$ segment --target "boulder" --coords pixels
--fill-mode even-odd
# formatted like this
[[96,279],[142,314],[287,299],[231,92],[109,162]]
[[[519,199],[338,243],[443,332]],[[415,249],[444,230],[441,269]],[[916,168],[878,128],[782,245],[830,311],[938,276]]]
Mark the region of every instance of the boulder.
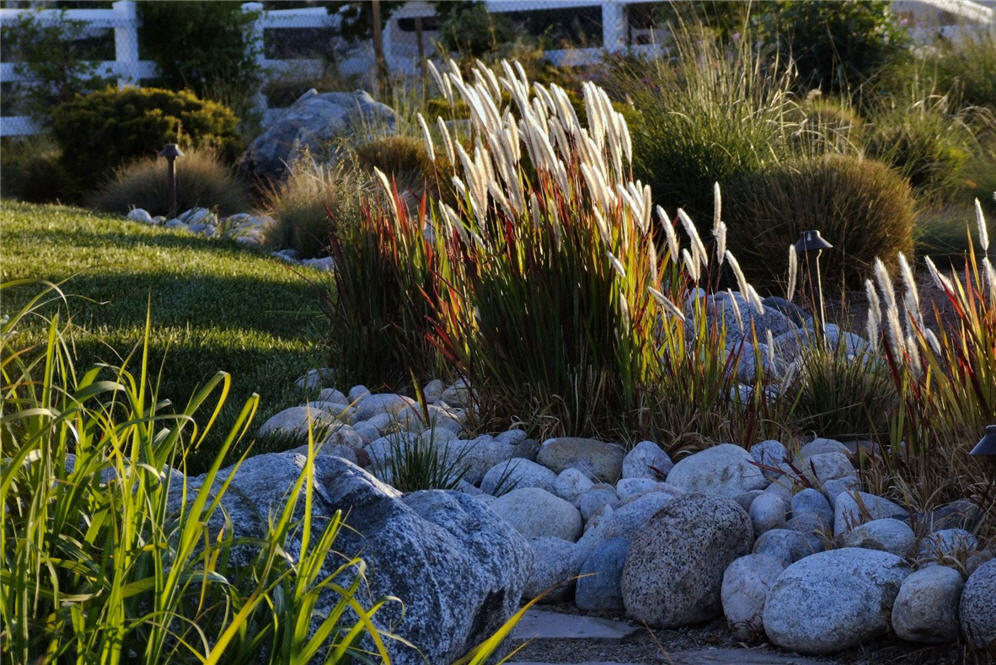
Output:
[[787,509],[783,499],[775,493],[762,492],[750,503],[749,513],[754,531],[756,536],[775,528],[779,528],[785,526]]
[[489,435],[483,435],[471,440],[455,438],[448,441],[446,447],[448,453],[454,456],[467,469],[464,478],[474,484],[480,484],[486,472],[497,464],[512,458],[516,447],[512,444],[499,442]]
[[583,493],[578,500],[578,506],[582,514],[583,518],[586,522],[605,507],[615,507],[621,502],[615,490],[611,485],[603,484],[596,484],[590,489]]
[[771,556],[760,554],[748,554],[733,561],[724,572],[721,589],[721,598],[724,615],[735,639],[751,643],[762,641],[765,636],[763,622],[763,610],[768,593],[778,577],[786,566],[785,562]]
[[849,456],[851,451],[846,445],[834,439],[817,438],[802,446],[798,454],[802,459],[806,459],[818,454],[833,453],[841,453]]
[[819,529],[830,532],[834,522],[834,512],[823,493],[812,488],[805,488],[794,495],[791,502],[791,507],[793,518],[797,518],[810,515],[813,519],[809,521]]
[[831,506],[836,509],[837,498],[844,492],[852,492],[859,489],[860,483],[857,477],[853,476],[847,476],[840,478],[825,481],[822,485],[822,490],[824,494],[830,502]]
[[[629,541],[645,526],[655,514],[675,499],[664,493],[652,492],[636,498],[605,513],[599,518],[593,517],[589,522],[579,544],[590,551],[600,542],[617,538],[622,538]],[[582,497],[582,507],[584,507],[584,497]]]
[[978,545],[977,540],[971,533],[962,529],[944,529],[927,535],[921,540],[918,556],[921,560],[940,559],[949,556],[965,555],[977,549]]
[[[594,486],[594,483],[582,472],[574,468],[567,468],[554,478],[552,491],[558,496],[570,502],[577,507],[580,506],[580,497]],[[541,465],[537,465],[546,470],[548,473],[553,474],[548,468]]]
[[929,566],[912,573],[903,581],[892,609],[892,626],[897,636],[907,641],[926,643],[941,643],[955,641],[959,634],[958,607],[964,584],[961,574],[956,570],[942,566]]
[[697,492],[730,498],[754,489],[764,489],[768,484],[760,470],[752,461],[750,454],[744,449],[733,444],[724,443],[700,451],[683,459],[676,464],[668,475],[667,482],[688,492]]
[[537,461],[558,473],[568,468],[576,468],[590,477],[606,483],[615,483],[621,475],[625,450],[617,444],[591,439],[568,437],[560,437],[544,441],[537,455]]
[[887,551],[901,557],[906,557],[913,548],[916,538],[912,528],[904,522],[893,518],[884,518],[864,523],[844,535],[841,542],[847,547],[857,547]]
[[887,552],[856,548],[843,548],[814,554],[792,564],[778,577],[767,598],[763,614],[765,633],[774,644],[803,653],[814,654],[830,653],[850,648],[887,632],[893,603],[902,582],[909,573],[901,558]]
[[808,539],[798,531],[791,529],[776,528],[765,532],[759,536],[754,544],[753,553],[769,555],[782,561],[787,565],[821,550],[812,548]]
[[626,538],[613,538],[597,544],[581,565],[575,591],[575,605],[580,609],[587,611],[605,611],[618,612],[623,610],[623,604],[621,586],[621,578],[630,543]]
[[674,464],[670,458],[656,443],[649,441],[641,441],[625,455],[622,467],[622,478],[646,478],[654,480],[664,480],[667,476]]
[[532,487],[526,487],[513,490],[499,497],[489,506],[492,511],[503,518],[526,538],[536,538],[550,536],[573,542],[577,540],[582,531],[582,520],[580,512],[573,505],[543,489]]
[[330,153],[328,147],[343,139],[348,139],[357,133],[380,129],[389,134],[394,134],[396,115],[390,107],[375,101],[366,91],[318,93],[313,89],[305,93],[289,107],[260,135],[252,141],[241,158],[238,167],[239,174],[247,180],[274,181],[284,178],[288,165],[305,152],[322,162],[336,161],[336,155]]
[[625,501],[640,496],[649,492],[663,492],[673,497],[685,494],[684,491],[665,482],[656,481],[649,478],[622,478],[616,485],[616,492],[621,501]]
[[816,486],[821,486],[828,481],[848,477],[857,477],[857,473],[846,454],[837,452],[815,454],[805,459],[800,467],[806,475],[814,480]]
[[538,487],[552,493],[556,475],[546,467],[522,458],[511,458],[492,467],[486,472],[480,486],[481,490],[489,494],[495,495],[524,487]]
[[992,651],[996,646],[996,560],[991,560],[979,566],[966,582],[960,598],[959,610],[961,629],[969,643],[978,648]]
[[334,426],[337,420],[327,411],[306,406],[298,406],[285,409],[266,420],[257,432],[257,437],[279,436],[302,441],[307,441],[309,423],[313,433],[317,434]]
[[670,500],[633,538],[620,582],[626,614],[636,620],[660,627],[675,627],[689,625],[712,619],[722,612],[720,592],[724,571],[732,561],[750,551],[753,535],[749,516],[737,503],[723,498],[700,495],[689,495]]
[[908,518],[908,511],[894,502],[876,495],[859,491],[847,491],[837,495],[834,507],[834,536],[840,536],[859,525],[875,519],[888,518],[904,519]]
[[916,514],[915,521],[922,526],[924,531],[928,533],[942,530],[955,528],[964,529],[970,532],[974,530],[982,518],[982,511],[976,503],[968,499],[959,499],[943,505],[929,512]]
[[533,569],[523,593],[524,601],[531,600],[544,592],[548,592],[540,602],[545,603],[569,602],[574,596],[575,580],[581,565],[576,544],[556,537],[541,537],[528,540],[533,552]]
[[[384,596],[396,596],[402,603],[387,603],[375,616],[374,623],[415,644],[421,654],[399,641],[385,640],[394,663],[450,662],[491,634],[516,611],[532,565],[532,553],[525,538],[475,500],[459,492],[437,491],[417,492],[404,496],[346,460],[329,455],[314,458],[313,528],[312,543],[316,543],[329,516],[341,509],[350,528],[341,530],[334,545],[335,551],[362,557],[367,566],[361,601],[367,605]],[[268,515],[284,507],[287,492],[301,473],[306,457],[290,452],[257,455],[244,461],[221,501],[239,538],[253,539],[266,536]],[[312,631],[340,598],[333,590],[323,591],[314,610]],[[233,561],[248,563],[254,555],[249,544],[232,552]],[[330,576],[340,565],[342,558],[329,556],[318,577]],[[299,534],[285,544],[285,550],[293,556],[300,548]],[[189,490],[196,491],[204,481],[204,475],[190,479]],[[215,488],[233,472],[231,467],[220,472]],[[172,509],[178,509],[179,492],[172,493]],[[304,513],[304,501],[298,502],[298,514]]]
[[749,452],[752,459],[758,464],[771,469],[762,469],[764,475],[770,479],[780,474],[776,471],[770,470],[776,469],[787,459],[788,455],[785,446],[780,442],[776,440],[764,440],[750,447]]

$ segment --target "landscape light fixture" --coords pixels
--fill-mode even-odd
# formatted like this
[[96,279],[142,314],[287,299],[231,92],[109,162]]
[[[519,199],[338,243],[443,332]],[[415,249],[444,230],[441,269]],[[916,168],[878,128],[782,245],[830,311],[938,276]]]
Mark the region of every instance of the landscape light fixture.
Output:
[[175,143],[167,143],[165,147],[157,154],[166,158],[168,167],[167,166],[168,189],[169,209],[168,218],[171,219],[175,217],[177,213],[177,185],[175,167],[175,159],[184,155]]
[[988,425],[984,435],[970,453],[970,455],[988,459],[990,466],[990,471],[995,483],[996,481],[996,425]]
[[820,339],[824,334],[825,317],[821,275],[819,259],[823,250],[834,247],[822,237],[819,230],[807,230],[801,232],[795,246],[796,253],[804,253],[806,259],[807,273],[809,280],[811,295],[813,290],[812,271],[811,273],[809,254],[815,251],[816,275],[817,279],[816,288],[819,301],[819,319],[814,326]]

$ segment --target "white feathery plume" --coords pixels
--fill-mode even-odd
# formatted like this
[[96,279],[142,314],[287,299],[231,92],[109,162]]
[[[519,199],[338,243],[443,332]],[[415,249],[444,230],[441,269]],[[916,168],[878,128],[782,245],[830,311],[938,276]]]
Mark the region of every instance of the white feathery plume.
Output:
[[447,78],[440,74],[434,63],[429,58],[426,61],[431,76],[435,82],[442,96],[446,99],[447,103],[451,106],[453,105],[453,97],[452,88]]
[[868,314],[866,328],[869,342],[876,351],[878,350],[880,341],[881,317],[881,303],[873,283],[870,279],[865,279],[865,290],[868,301]]
[[922,373],[923,368],[919,351],[919,347],[913,335],[911,334],[906,336],[905,341],[905,347],[910,361],[917,373]]
[[795,290],[797,285],[798,267],[798,258],[794,243],[789,246],[788,273],[788,283],[786,291],[786,298],[789,302],[793,299]]
[[727,239],[727,227],[724,222],[719,221],[713,231],[714,238],[716,239],[716,252],[719,266],[723,264],[725,258]]
[[685,315],[674,303],[661,292],[653,287],[649,287],[648,290],[652,296],[665,312],[683,322],[685,319]]
[[592,210],[596,223],[596,227],[603,242],[608,247],[612,246],[611,236],[609,227],[597,206],[593,206]]
[[630,313],[626,297],[619,297],[620,311],[622,317],[623,331],[629,331],[631,323]]
[[613,254],[609,251],[606,251],[606,255],[613,269],[621,279],[626,279],[626,272],[624,267],[621,261]]
[[679,221],[680,219],[686,232],[689,235],[694,253],[703,266],[708,266],[708,256],[694,224],[690,218],[684,210],[679,207],[678,212]]
[[988,232],[981,205],[977,197],[974,201],[975,212],[980,245],[984,254],[988,254],[989,243]]
[[990,299],[996,302],[996,270],[987,255],[982,261],[983,267],[983,272],[987,286],[989,290]]
[[893,283],[883,262],[877,257],[874,263],[874,274],[880,290],[884,298],[887,309],[897,309],[897,303]]
[[880,259],[876,258],[874,268],[876,280],[885,302],[885,314],[884,321],[887,333],[886,338],[892,349],[894,356],[899,359],[903,358],[905,354],[905,338],[902,331],[894,288],[892,282],[884,265]]
[[733,309],[735,319],[740,330],[745,330],[744,321],[741,309],[740,308],[739,303],[732,289],[727,288],[727,293]]
[[912,271],[903,253],[899,251],[898,258],[901,278],[904,285],[904,305],[907,312],[907,333],[911,332],[912,321],[915,320],[920,329],[924,328],[923,319],[920,307],[919,295]]
[[417,119],[423,131],[426,145],[427,153],[430,161],[435,161],[435,152],[430,130],[424,118],[421,113],[417,113]]
[[926,255],[925,262],[936,287],[949,293],[954,293],[953,285],[945,276],[940,273],[930,257]]
[[677,261],[679,254],[679,245],[676,233],[673,224],[663,208],[659,205],[655,208],[661,224],[664,230],[667,242],[672,261]]
[[747,283],[747,292],[746,296],[749,302],[759,314],[764,314],[764,306],[761,298],[755,288],[751,284]]
[[[642,231],[645,235],[649,234],[652,220],[652,214],[653,204],[651,187],[648,185],[644,185],[642,189],[643,197],[643,209],[641,217],[643,221],[642,226]],[[637,186],[641,185],[640,181],[637,181]]]
[[694,282],[697,283],[700,278],[699,262],[693,258],[686,248],[681,249],[681,256],[687,272]]
[[725,254],[726,259],[733,271],[738,285],[739,290],[745,299],[750,299],[750,294],[749,292],[750,286],[745,277],[735,257],[728,249]]
[[540,98],[545,105],[550,114],[557,115],[557,107],[551,94],[547,89],[547,88],[538,83],[534,82],[533,85],[533,90],[535,98]]
[[714,210],[712,236],[716,239],[717,245],[716,250],[718,262],[721,266],[725,258],[727,231],[727,227],[721,220],[722,201],[720,187],[718,182],[714,182],[713,192],[714,194]]
[[929,328],[924,328],[924,336],[927,340],[932,351],[935,356],[942,356],[942,351],[941,346],[938,339],[933,331]]
[[395,199],[392,187],[387,177],[379,168],[375,167],[374,170],[375,174],[385,190],[393,215],[396,220],[399,216],[399,212],[396,199]]
[[651,282],[654,284],[659,284],[659,274],[657,252],[652,233],[647,235],[647,250],[650,267]]
[[445,146],[447,157],[451,165],[455,165],[456,159],[454,145],[447,126],[445,122],[441,117],[437,117],[437,125],[443,138]]
[[510,217],[516,214],[507,198],[498,185],[494,180],[488,181],[488,191],[495,200],[504,210]]
[[766,329],[766,344],[767,358],[769,365],[769,367],[774,368],[776,364],[774,337],[771,328]]
[[557,104],[560,110],[560,115],[565,123],[566,130],[573,135],[577,135],[581,127],[579,119],[564,89],[555,84],[551,84],[551,89],[554,100]]

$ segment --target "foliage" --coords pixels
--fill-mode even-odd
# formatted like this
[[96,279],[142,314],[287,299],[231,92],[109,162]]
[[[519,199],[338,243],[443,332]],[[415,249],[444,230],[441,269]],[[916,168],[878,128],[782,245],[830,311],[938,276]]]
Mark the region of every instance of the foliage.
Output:
[[[179,402],[209,380],[215,367],[233,372],[230,399],[243,402],[255,391],[263,397],[260,418],[265,419],[287,406],[300,403],[301,394],[293,389],[294,381],[309,368],[321,365],[315,342],[320,316],[314,294],[300,277],[266,254],[228,241],[205,238],[76,209],[5,202],[0,214],[3,242],[2,280],[36,277],[58,282],[71,278],[72,291],[78,294],[73,319],[77,326],[73,339],[80,363],[119,365],[142,336],[146,305],[157,315],[148,346],[150,367],[159,368],[169,353],[171,371],[160,376],[158,395]],[[192,473],[208,469],[222,440],[213,433],[186,460]],[[21,306],[29,297],[20,288],[4,290],[3,315]],[[231,428],[239,411],[225,408],[214,431]],[[22,334],[41,344],[45,331],[37,327],[22,329]],[[232,457],[244,451],[243,443],[235,445]]]
[[747,36],[727,48],[713,36],[702,34],[694,25],[675,26],[673,56],[648,62],[621,62],[613,74],[609,87],[630,100],[638,115],[632,128],[635,177],[651,185],[657,201],[670,210],[681,206],[695,218],[707,218],[711,213],[712,183],[755,172],[795,154],[791,138],[800,125],[790,91],[793,79],[790,72],[768,64],[760,54],[754,52]]
[[0,186],[3,198],[16,198],[24,201],[41,203],[59,200],[69,189],[70,179],[60,162],[58,149],[46,134],[27,137],[3,137],[0,152]]
[[305,155],[290,165],[286,179],[270,188],[265,195],[265,208],[277,223],[268,230],[267,243],[275,248],[294,248],[303,257],[309,258],[327,255],[331,238],[337,227],[357,225],[361,212],[361,195],[368,188],[367,178],[352,165],[343,160],[333,166],[321,164]]
[[355,150],[357,160],[359,167],[372,173],[373,169],[379,169],[389,177],[398,182],[400,190],[409,191],[415,200],[420,199],[427,192],[435,197],[439,197],[439,185],[436,177],[436,167],[429,157],[423,141],[408,136],[390,136],[381,138],[359,146]]
[[881,0],[847,0],[840,2],[808,2],[801,0],[782,0],[764,5],[764,11],[754,15],[762,39],[777,46],[782,54],[792,58],[799,73],[798,83],[804,86],[815,87],[827,93],[848,94],[852,88],[865,83],[886,66],[908,57],[909,36],[892,15],[889,2]]
[[465,447],[455,450],[451,446],[449,441],[436,441],[434,430],[431,436],[396,434],[390,436],[390,449],[384,457],[374,461],[376,475],[389,481],[391,486],[404,493],[432,489],[457,490],[470,467],[465,460],[471,448]]
[[439,44],[446,53],[458,52],[465,57],[480,57],[498,53],[523,36],[510,19],[500,14],[489,13],[484,2],[465,3],[452,9],[445,18],[439,30]]
[[708,0],[669,0],[661,3],[655,3],[651,6],[653,22],[675,25],[698,23],[709,29],[714,35],[724,41],[731,41],[734,35],[743,32],[751,12],[751,0],[730,0],[722,2],[715,2]]
[[876,281],[884,312],[872,307],[869,315],[879,320],[884,352],[893,382],[902,400],[885,459],[891,476],[889,481],[914,498],[919,505],[983,493],[988,484],[984,467],[968,456],[969,445],[991,421],[996,405],[996,273],[987,255],[988,237],[981,207],[976,207],[981,261],[972,247],[960,271],[941,272],[927,259],[937,299],[923,299],[910,275],[902,281],[901,300],[891,282],[881,277]]
[[[86,35],[86,23],[62,19],[57,23],[46,23],[27,12],[13,22],[5,23],[2,30],[4,62],[15,62],[14,73],[30,80],[17,84],[18,92],[15,98],[23,96],[26,111],[44,125],[48,125],[52,108],[79,95],[107,86],[111,81],[98,73],[96,61],[114,59],[108,53],[106,57],[95,57],[93,43],[82,38]],[[5,115],[12,114],[5,108]],[[8,98],[5,107],[12,102]]]
[[934,48],[925,51],[924,56],[927,65],[936,71],[936,84],[943,87],[943,92],[952,95],[965,104],[987,108],[996,113],[996,31],[982,27],[974,29],[968,26],[960,26],[954,38],[939,38]]
[[212,1],[207,2],[178,1],[174,2],[138,2],[138,10],[142,23],[139,33],[139,40],[143,50],[143,58],[154,60],[160,73],[159,86],[174,90],[188,89],[203,99],[211,99],[237,110],[238,115],[245,117],[250,110],[251,100],[263,79],[263,72],[257,60],[257,47],[251,36],[252,25],[258,13],[243,11],[240,3]]
[[157,154],[167,142],[179,142],[182,149],[190,146],[217,149],[222,158],[231,163],[237,155],[239,144],[235,130],[238,120],[228,108],[214,102],[201,100],[189,92],[175,92],[154,88],[126,88],[121,90],[110,87],[64,103],[53,110],[53,135],[62,150],[61,161],[81,191],[112,175],[114,169],[133,159]]
[[[386,662],[388,653],[370,619],[388,599],[380,599],[368,609],[361,604],[363,560],[346,558],[330,575],[320,577],[343,522],[339,512],[312,533],[311,499],[314,489],[313,446],[282,510],[272,517],[260,539],[238,536],[220,504],[239,468],[219,474],[226,451],[247,432],[258,402],[256,395],[245,404],[198,487],[173,469],[185,469],[185,452],[204,441],[216,420],[231,386],[230,376],[218,372],[179,410],[174,410],[152,389],[148,351],[151,324],[147,316],[135,373],[126,367],[96,367],[78,375],[68,327],[45,306],[65,299],[53,284],[6,317],[0,328],[0,368],[3,380],[4,419],[0,433],[4,459],[0,474],[0,499],[5,511],[0,582],[4,651],[15,663],[42,660],[113,663],[125,660],[146,663],[306,662],[320,654],[325,662],[351,662],[361,636],[369,636]],[[308,632],[320,593],[337,599],[313,636]],[[47,331],[45,341],[37,345],[20,333],[20,327],[39,317]],[[28,285],[5,281],[1,289]]]
[[[235,178],[229,166],[221,162],[212,150],[190,148],[176,161],[177,203],[179,212],[195,207],[215,208],[219,215],[228,215],[246,211],[251,207],[247,188]],[[117,169],[113,178],[92,198],[92,206],[98,210],[124,214],[136,207],[145,209],[154,215],[168,213],[169,201],[165,159],[157,157],[147,157],[129,163]]]
[[844,283],[850,288],[860,288],[876,257],[883,257],[894,275],[897,266],[896,251],[911,253],[914,204],[909,187],[901,178],[881,163],[842,155],[832,155],[783,165],[731,181],[726,188],[726,198],[732,202],[726,207],[725,218],[729,228],[728,242],[748,277],[770,286],[782,282],[788,267],[788,248],[804,230],[818,229],[834,249],[823,252],[821,259],[822,277],[828,288],[835,292]]

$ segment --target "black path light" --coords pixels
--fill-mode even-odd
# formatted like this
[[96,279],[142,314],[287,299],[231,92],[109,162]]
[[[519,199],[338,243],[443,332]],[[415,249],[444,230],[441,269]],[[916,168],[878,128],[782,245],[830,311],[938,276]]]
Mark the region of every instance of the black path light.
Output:
[[177,210],[177,185],[175,167],[175,161],[177,157],[182,157],[183,153],[175,143],[169,143],[157,154],[167,159],[168,169],[168,189],[169,209],[168,218],[172,219],[176,216]]
[[987,459],[990,465],[990,469],[994,482],[996,482],[996,425],[988,425],[984,435],[970,453],[970,455]]
[[812,252],[816,252],[815,260],[817,281],[816,285],[819,302],[819,319],[816,326],[817,335],[822,336],[824,332],[825,318],[823,294],[819,259],[823,249],[833,249],[833,245],[822,238],[819,230],[806,230],[801,233],[795,245],[796,252],[805,254],[806,259],[807,271],[812,297],[813,283],[809,257]]

